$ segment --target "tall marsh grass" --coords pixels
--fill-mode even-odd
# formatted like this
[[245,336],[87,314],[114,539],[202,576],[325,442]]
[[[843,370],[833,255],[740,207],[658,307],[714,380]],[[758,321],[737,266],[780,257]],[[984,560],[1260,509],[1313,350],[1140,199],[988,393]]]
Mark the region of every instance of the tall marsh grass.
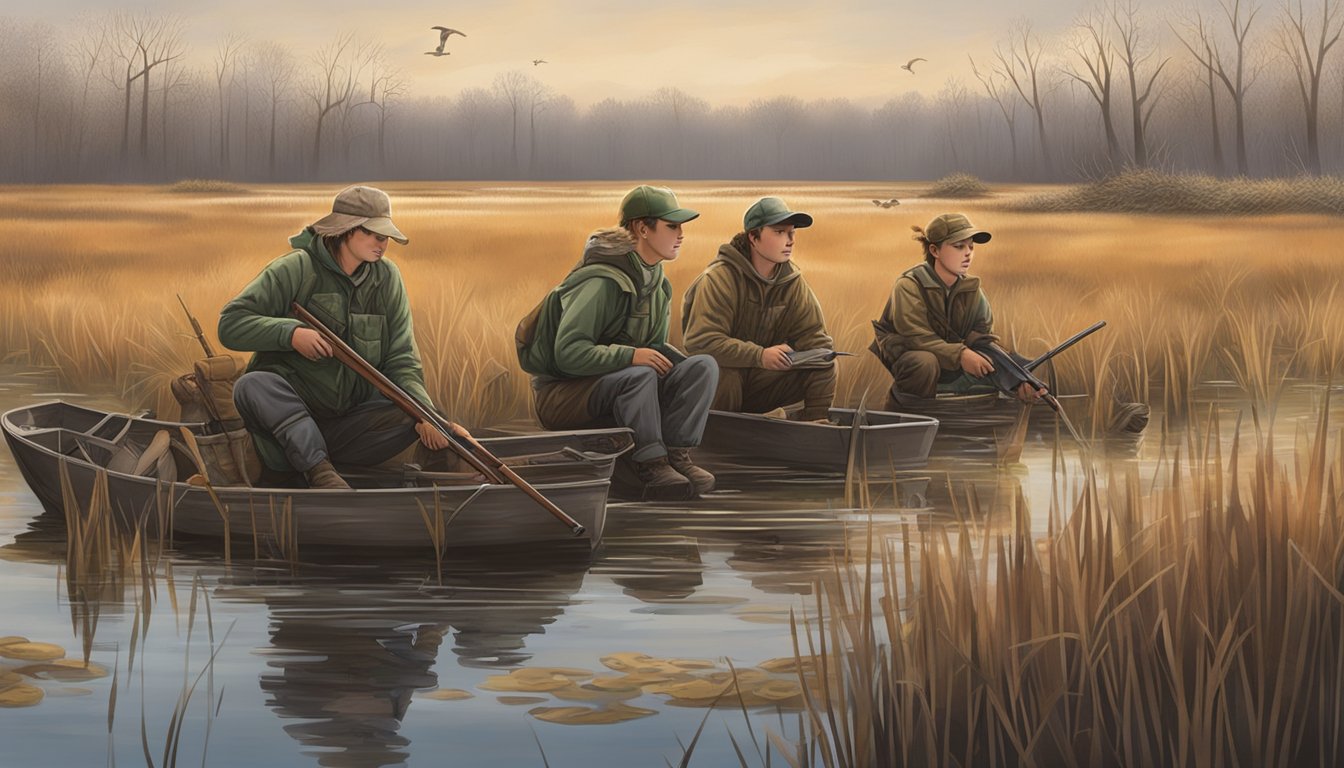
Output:
[[[1344,358],[1344,302],[1339,302],[1337,250],[1341,224],[1331,217],[1292,215],[1225,218],[1008,212],[970,199],[958,206],[994,232],[994,240],[978,249],[972,272],[981,276],[1001,334],[1023,353],[1032,356],[1101,318],[1110,326],[1054,363],[1061,391],[1094,393],[1094,415],[1103,418],[1111,400],[1167,399],[1167,407],[1183,410],[1200,381],[1233,378],[1258,400],[1268,398],[1287,379],[1324,380]],[[255,187],[250,195],[175,195],[160,187],[119,187],[116,196],[94,187],[56,187],[0,192],[11,216],[0,223],[0,260],[10,266],[6,301],[0,303],[0,362],[56,368],[69,390],[117,390],[135,407],[151,407],[167,417],[178,412],[166,385],[202,354],[175,299],[180,292],[211,338],[219,309],[269,261],[287,250],[286,238],[330,209],[332,187]],[[407,279],[429,391],[452,418],[473,427],[528,416],[532,405],[528,378],[517,366],[512,339],[515,323],[574,265],[587,232],[610,224],[625,185],[597,183],[556,185],[388,185],[398,223],[412,242],[390,252]],[[876,211],[869,201],[889,189],[837,184],[762,187],[678,184],[681,200],[703,212],[687,231],[680,258],[666,266],[675,288],[673,338],[679,341],[680,293],[740,226],[742,211],[760,194],[779,194],[817,220],[799,234],[794,254],[825,310],[837,348],[857,355],[840,361],[838,399],[851,406],[868,391],[868,405],[879,407],[890,377],[866,350],[873,335],[868,321],[879,315],[897,274],[921,260],[908,228],[944,211],[945,201],[910,198],[896,211]]]
[[1275,179],[1223,179],[1201,174],[1170,174],[1148,169],[1134,169],[1066,190],[1030,196],[1012,205],[1014,210],[1038,212],[1140,212],[1164,214],[1243,215],[1284,214],[1344,214],[1344,178],[1307,176]]
[[908,534],[894,544],[879,544],[880,574],[838,569],[819,595],[824,621],[795,628],[799,656],[828,681],[809,702],[808,734],[792,765],[887,766],[1332,766],[1344,763],[1344,525],[1344,433],[1329,434],[1328,397],[1314,430],[1288,462],[1274,455],[1268,428],[1240,422],[1229,449],[1213,418],[1203,430],[1174,437],[1156,476],[1141,476],[1135,466],[1103,478],[1085,473],[1066,523],[1053,512],[1048,537],[1033,541],[1021,502],[1010,534],[938,527],[919,544]]

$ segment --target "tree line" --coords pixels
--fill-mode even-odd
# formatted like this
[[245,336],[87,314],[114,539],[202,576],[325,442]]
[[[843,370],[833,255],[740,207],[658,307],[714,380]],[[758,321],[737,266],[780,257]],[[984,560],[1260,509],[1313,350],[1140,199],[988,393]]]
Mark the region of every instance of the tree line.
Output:
[[658,178],[863,180],[936,178],[958,170],[998,181],[1070,181],[1133,166],[1245,176],[1338,173],[1344,164],[1344,61],[1334,53],[1344,25],[1337,0],[1282,0],[1274,7],[1247,0],[1208,0],[1180,13],[1146,7],[1137,0],[1102,0],[1059,28],[1044,29],[1020,19],[991,48],[967,56],[963,75],[948,78],[934,95],[898,91],[876,108],[839,98],[806,100],[784,93],[720,106],[670,86],[630,100],[605,99],[584,108],[546,84],[543,72],[500,71],[490,87],[466,87],[453,97],[420,97],[381,45],[352,31],[305,52],[232,34],[220,39],[206,62],[187,58],[186,18],[146,13],[113,13],[81,17],[60,29],[36,21],[0,23],[0,182],[157,182],[196,177],[274,182],[340,179],[603,179]]

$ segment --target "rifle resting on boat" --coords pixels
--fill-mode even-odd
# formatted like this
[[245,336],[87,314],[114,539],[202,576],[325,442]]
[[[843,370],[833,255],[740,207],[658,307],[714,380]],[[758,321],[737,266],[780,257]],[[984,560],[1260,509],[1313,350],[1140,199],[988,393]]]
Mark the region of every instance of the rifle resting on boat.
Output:
[[428,422],[447,438],[451,449],[459,456],[488,479],[498,484],[511,483],[522,491],[558,520],[569,527],[575,536],[581,536],[586,529],[538,491],[512,469],[482,446],[464,440],[452,432],[445,419],[409,395],[364,359],[339,337],[299,304],[295,302],[290,305],[296,317],[319,334],[332,346],[334,357],[371,383],[385,396],[414,419]]

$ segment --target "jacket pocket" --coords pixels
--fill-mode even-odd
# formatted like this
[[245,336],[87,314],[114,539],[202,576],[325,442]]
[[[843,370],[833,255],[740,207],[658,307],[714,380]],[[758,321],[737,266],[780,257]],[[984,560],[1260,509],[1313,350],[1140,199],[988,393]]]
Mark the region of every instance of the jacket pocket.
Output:
[[315,293],[309,299],[306,309],[331,330],[339,336],[343,335],[346,329],[346,313],[345,297],[339,293]]
[[358,354],[375,367],[380,367],[383,361],[386,319],[383,315],[371,314],[351,314],[351,346]]

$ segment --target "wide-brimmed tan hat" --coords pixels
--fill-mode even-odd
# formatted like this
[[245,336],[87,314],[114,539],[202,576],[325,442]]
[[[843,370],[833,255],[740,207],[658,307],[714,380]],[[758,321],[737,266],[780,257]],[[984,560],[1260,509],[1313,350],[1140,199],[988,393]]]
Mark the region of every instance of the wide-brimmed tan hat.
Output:
[[332,212],[310,225],[319,236],[339,235],[359,226],[392,239],[403,245],[408,244],[408,238],[392,223],[390,200],[386,193],[374,187],[355,185],[342,190],[333,200]]

